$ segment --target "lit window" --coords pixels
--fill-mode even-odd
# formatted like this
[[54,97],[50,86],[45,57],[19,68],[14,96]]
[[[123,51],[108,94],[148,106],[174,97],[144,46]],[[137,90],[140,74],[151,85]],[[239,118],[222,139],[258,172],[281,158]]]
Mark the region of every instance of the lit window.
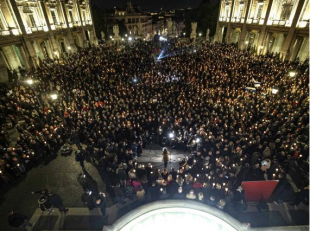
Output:
[[33,15],[31,14],[29,14],[29,18],[31,26],[32,27],[36,27],[36,23]]
[[58,25],[58,22],[55,10],[52,10],[51,8],[51,14],[53,21],[54,25]]

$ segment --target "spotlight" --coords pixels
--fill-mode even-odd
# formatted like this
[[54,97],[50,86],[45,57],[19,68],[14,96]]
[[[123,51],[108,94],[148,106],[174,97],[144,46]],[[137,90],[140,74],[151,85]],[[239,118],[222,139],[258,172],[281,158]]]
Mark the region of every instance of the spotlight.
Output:
[[51,97],[54,101],[55,100],[58,98],[57,94],[52,94]]
[[278,93],[278,89],[272,88],[272,94],[277,94]]
[[34,84],[33,83],[33,80],[32,79],[29,79],[25,81],[30,85]]
[[291,78],[295,76],[296,74],[296,72],[292,71],[291,72],[290,70],[289,75]]

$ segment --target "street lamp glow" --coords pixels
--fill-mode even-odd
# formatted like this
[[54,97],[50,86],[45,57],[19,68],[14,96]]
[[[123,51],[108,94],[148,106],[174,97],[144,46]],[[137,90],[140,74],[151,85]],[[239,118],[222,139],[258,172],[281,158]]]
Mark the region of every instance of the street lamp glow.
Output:
[[58,98],[57,94],[51,94],[51,98],[54,100],[56,100]]
[[32,79],[29,79],[25,81],[30,85],[34,84],[33,83],[33,80]]
[[278,93],[278,89],[272,88],[272,94],[277,94]]
[[296,74],[296,72],[292,71],[290,71],[289,74],[290,77],[294,77]]
[[173,138],[174,136],[174,134],[173,133],[169,133],[169,138]]

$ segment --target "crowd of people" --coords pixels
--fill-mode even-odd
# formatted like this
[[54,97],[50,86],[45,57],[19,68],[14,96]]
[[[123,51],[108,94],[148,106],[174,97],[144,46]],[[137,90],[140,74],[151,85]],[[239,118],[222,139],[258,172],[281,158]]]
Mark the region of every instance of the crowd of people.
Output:
[[[309,150],[308,142],[309,136],[309,67],[307,61],[303,63],[286,61],[282,61],[272,54],[258,55],[239,50],[234,44],[204,43],[198,45],[189,41],[172,39],[163,46],[160,55],[154,59],[154,46],[153,42],[139,41],[125,44],[122,48],[112,45],[101,45],[83,50],[63,60],[44,60],[39,68],[29,73],[10,87],[2,90],[3,95],[1,111],[11,122],[19,132],[16,146],[12,147],[6,131],[2,129],[0,141],[0,173],[2,181],[7,182],[22,175],[43,158],[55,155],[66,141],[77,146],[79,150],[76,160],[80,162],[82,169],[84,160],[88,156],[92,162],[98,166],[106,177],[106,192],[111,198],[123,204],[125,198],[137,195],[140,201],[150,201],[167,198],[183,198],[194,199],[217,207],[235,215],[246,208],[241,182],[246,181],[279,180],[279,189],[284,190],[286,175],[293,160],[306,175],[308,170]],[[152,164],[138,163],[137,158],[149,142],[156,142],[169,148],[188,151],[189,155],[179,162],[179,169],[168,169],[167,153],[163,154],[164,169],[154,169]],[[276,198],[277,202],[282,202],[286,198]],[[301,187],[308,186],[308,178]]]

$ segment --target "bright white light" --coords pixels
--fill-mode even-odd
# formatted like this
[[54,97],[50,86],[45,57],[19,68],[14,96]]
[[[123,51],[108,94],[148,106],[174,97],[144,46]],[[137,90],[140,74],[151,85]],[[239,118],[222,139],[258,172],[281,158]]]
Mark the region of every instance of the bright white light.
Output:
[[112,36],[109,37],[112,39]]
[[125,38],[126,37],[129,35],[125,34]]
[[162,36],[160,36],[159,40],[162,41],[167,41],[167,38],[165,38]]
[[263,49],[263,46],[261,44],[260,49]]
[[54,101],[55,100],[58,98],[57,94],[52,94],[51,97]]
[[278,89],[273,88],[272,90],[272,94],[277,94],[278,93]]
[[132,41],[132,37],[128,37],[128,41]]
[[173,138],[174,136],[174,134],[173,133],[169,133],[169,138]]
[[198,51],[194,50],[195,53]]
[[203,34],[199,33],[199,37],[200,36]]
[[288,73],[290,74],[289,75],[290,77],[294,77],[296,74],[296,72],[292,71]]
[[33,80],[32,79],[29,79],[25,81],[30,85],[34,84],[33,83]]
[[71,50],[71,47],[69,45],[68,49]]
[[136,79],[135,77],[133,80],[134,83],[137,83],[138,81],[137,77]]
[[249,42],[250,41],[246,41],[245,44],[248,44]]
[[199,143],[200,142],[200,138],[196,138],[196,143]]

